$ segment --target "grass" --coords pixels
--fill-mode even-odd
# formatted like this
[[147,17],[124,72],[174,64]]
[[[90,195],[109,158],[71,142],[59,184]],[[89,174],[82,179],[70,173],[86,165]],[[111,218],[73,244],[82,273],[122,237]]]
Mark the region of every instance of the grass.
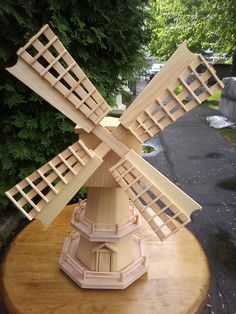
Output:
[[210,108],[217,110],[219,110],[219,103],[221,95],[221,91],[218,91],[216,92],[205,101],[202,104],[202,106]]
[[[219,110],[219,103],[221,95],[221,91],[217,91],[205,101],[202,104],[202,106],[210,108],[217,110]],[[224,129],[220,129],[219,131],[228,142],[235,147],[236,147],[236,129],[228,128],[222,128]]]
[[143,153],[150,153],[154,151],[155,149],[153,146],[143,145],[142,149],[143,151]]

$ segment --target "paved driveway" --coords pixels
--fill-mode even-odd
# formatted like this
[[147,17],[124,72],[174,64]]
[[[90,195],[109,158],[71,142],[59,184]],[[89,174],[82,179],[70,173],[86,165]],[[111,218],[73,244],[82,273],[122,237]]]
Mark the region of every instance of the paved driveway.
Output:
[[216,110],[200,107],[191,111],[153,138],[150,142],[158,147],[157,154],[151,153],[150,157],[145,157],[147,161],[178,185],[182,189],[202,205],[203,209],[192,214],[192,222],[187,226],[196,235],[204,249],[208,259],[212,277],[211,290],[209,295],[208,304],[203,313],[220,314],[232,314],[236,313],[236,149],[229,145],[221,136],[218,130],[210,128],[205,121],[206,116],[216,114]]

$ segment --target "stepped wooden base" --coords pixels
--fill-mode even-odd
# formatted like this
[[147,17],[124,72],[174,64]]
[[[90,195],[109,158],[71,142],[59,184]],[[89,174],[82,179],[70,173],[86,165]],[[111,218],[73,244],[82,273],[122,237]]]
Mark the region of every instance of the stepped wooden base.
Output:
[[206,258],[202,249],[195,237],[186,229],[182,229],[161,244],[151,230],[145,225],[141,230],[142,237],[145,241],[149,259],[149,266],[148,273],[142,276],[125,290],[101,290],[81,289],[67,276],[59,268],[58,261],[65,238],[71,232],[70,221],[74,206],[68,206],[57,218],[45,232],[40,222],[34,221],[27,226],[17,237],[9,248],[1,264],[1,294],[9,313],[34,314],[60,313],[81,314],[99,313],[104,314],[131,314],[135,313],[162,314],[188,314],[199,313],[206,299],[209,286],[209,272]]
[[119,271],[114,272],[101,272],[91,271],[84,266],[76,257],[76,253],[79,245],[80,238],[80,234],[77,232],[72,232],[68,238],[65,241],[59,263],[60,266],[63,271],[82,288],[101,289],[124,289],[127,287],[145,273],[147,272],[146,261],[146,256],[144,255],[143,244],[141,238],[134,235],[133,238],[133,248],[135,251],[135,260],[130,264]]

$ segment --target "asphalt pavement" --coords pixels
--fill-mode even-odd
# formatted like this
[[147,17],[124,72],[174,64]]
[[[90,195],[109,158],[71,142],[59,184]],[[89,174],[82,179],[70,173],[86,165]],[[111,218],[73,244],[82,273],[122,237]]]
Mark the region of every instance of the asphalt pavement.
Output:
[[216,110],[203,107],[198,107],[189,112],[146,143],[156,147],[156,151],[145,155],[145,159],[177,185],[195,200],[202,205],[203,209],[196,211],[192,214],[192,221],[188,226],[198,239],[203,247],[208,260],[211,273],[211,287],[207,304],[203,312],[205,314],[236,314],[236,149],[224,139],[218,130],[209,127],[206,122],[206,117],[217,114]]

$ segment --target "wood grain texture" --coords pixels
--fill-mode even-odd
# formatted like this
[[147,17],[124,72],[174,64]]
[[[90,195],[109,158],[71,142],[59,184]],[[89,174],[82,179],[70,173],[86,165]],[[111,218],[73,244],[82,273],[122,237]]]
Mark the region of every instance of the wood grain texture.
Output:
[[18,58],[17,64],[7,69],[8,73],[9,72],[21,81],[44,99],[71,120],[76,123],[80,123],[81,127],[89,133],[94,128],[94,124],[83,116],[83,114],[72,104],[59,92],[51,87],[49,83],[42,79],[38,79],[38,74],[26,63],[22,60]]
[[141,232],[146,242],[150,264],[148,274],[143,276],[133,284],[125,290],[114,291],[94,290],[82,290],[59,269],[58,262],[64,239],[71,230],[69,222],[74,206],[67,206],[45,232],[42,225],[37,220],[30,223],[17,237],[9,248],[1,264],[1,279],[2,295],[9,313],[35,314],[50,313],[77,313],[82,314],[97,313],[108,314],[156,313],[160,314],[181,313],[199,313],[207,296],[209,285],[209,271],[206,258],[203,251],[198,242],[192,234],[184,228],[163,243],[159,243],[151,230],[145,225]]
[[152,137],[160,131],[175,121],[187,112],[203,102],[205,100],[223,87],[223,83],[217,77],[214,70],[201,55],[191,53],[184,42],[177,49],[161,70],[143,90],[123,114],[120,119],[121,124],[132,132],[141,143]]

